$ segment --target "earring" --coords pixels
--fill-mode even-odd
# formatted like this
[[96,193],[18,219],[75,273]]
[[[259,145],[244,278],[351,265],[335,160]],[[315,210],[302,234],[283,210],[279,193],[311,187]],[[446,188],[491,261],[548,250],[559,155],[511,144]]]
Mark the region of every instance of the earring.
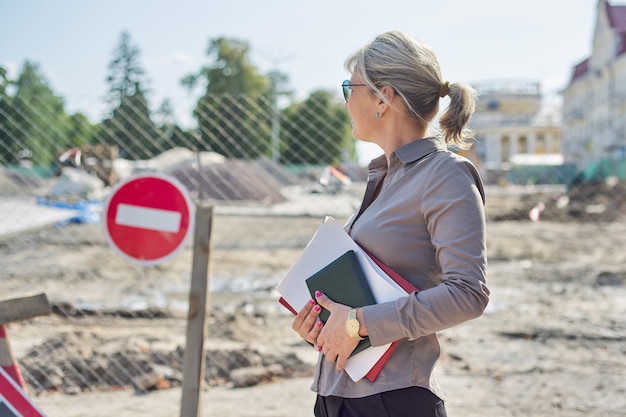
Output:
[[376,118],[380,118],[383,116],[378,112],[376,112]]

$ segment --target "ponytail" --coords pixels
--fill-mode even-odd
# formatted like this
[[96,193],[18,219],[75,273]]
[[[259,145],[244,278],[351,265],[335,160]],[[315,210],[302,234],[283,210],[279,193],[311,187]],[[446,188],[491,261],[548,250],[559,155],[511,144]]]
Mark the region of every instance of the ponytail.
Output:
[[466,127],[469,120],[476,107],[476,99],[477,95],[476,91],[469,86],[464,84],[454,83],[448,86],[448,94],[450,98],[450,102],[447,108],[439,118],[439,122],[443,138],[446,143],[455,145],[462,149],[468,149],[471,145],[472,131]]

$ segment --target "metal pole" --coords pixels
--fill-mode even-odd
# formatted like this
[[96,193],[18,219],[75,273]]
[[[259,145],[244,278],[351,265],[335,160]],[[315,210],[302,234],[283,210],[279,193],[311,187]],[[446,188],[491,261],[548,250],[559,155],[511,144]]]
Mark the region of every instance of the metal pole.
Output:
[[277,92],[274,90],[272,100],[272,115],[271,138],[271,150],[272,160],[277,163],[279,162],[280,156],[279,142],[280,124],[279,112],[278,108],[277,99]]

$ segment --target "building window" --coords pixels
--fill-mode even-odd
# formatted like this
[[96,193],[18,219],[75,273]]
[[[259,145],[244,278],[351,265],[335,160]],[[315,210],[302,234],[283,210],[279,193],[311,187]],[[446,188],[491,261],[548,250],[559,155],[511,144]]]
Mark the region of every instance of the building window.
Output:
[[501,161],[504,162],[509,162],[510,150],[510,138],[507,136],[505,136],[501,138]]
[[536,140],[536,144],[535,153],[539,154],[543,154],[546,153],[546,139],[544,135],[542,134],[538,134]]
[[528,141],[526,136],[520,136],[518,140],[518,153],[528,153]]
[[560,137],[554,137],[552,141],[552,153],[561,153],[561,141]]

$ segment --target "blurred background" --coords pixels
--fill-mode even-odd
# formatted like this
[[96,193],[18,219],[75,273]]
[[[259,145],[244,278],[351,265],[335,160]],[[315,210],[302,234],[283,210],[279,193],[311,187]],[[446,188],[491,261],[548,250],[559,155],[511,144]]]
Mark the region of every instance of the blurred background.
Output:
[[[475,133],[474,147],[461,153],[477,165],[487,187],[487,210],[489,223],[622,224],[626,193],[626,6],[603,1],[449,2],[318,2],[308,5],[272,0],[268,2],[238,1],[209,4],[187,1],[90,4],[73,0],[57,5],[35,1],[1,5],[0,61],[0,301],[46,292],[54,315],[7,325],[28,393],[34,396],[55,393],[62,395],[127,389],[142,393],[180,386],[191,255],[188,247],[171,262],[150,267],[120,260],[105,241],[101,212],[114,187],[136,174],[165,174],[179,181],[194,201],[216,207],[210,280],[212,336],[223,341],[245,341],[268,313],[287,316],[276,302],[275,287],[326,214],[344,220],[358,207],[367,177],[366,163],[381,150],[354,140],[340,85],[347,75],[342,60],[381,31],[401,29],[434,47],[446,79],[470,84],[480,93],[478,109],[470,123]],[[207,358],[206,383],[210,386],[241,386],[310,374],[310,364],[296,356],[270,357],[249,347],[226,344]],[[267,370],[255,379],[233,371],[256,366]],[[614,273],[602,282],[622,286],[623,276]]]

